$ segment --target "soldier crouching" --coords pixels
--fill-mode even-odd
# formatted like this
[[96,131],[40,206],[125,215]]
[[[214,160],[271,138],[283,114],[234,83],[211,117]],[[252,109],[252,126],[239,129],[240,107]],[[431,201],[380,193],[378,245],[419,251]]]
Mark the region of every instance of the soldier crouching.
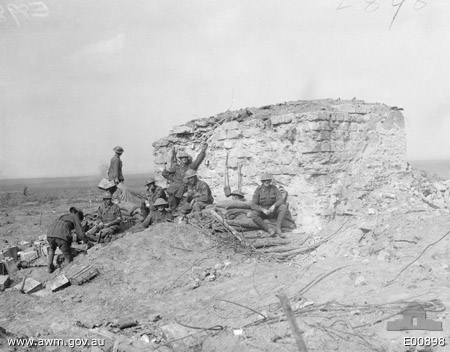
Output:
[[71,231],[75,229],[78,240],[85,240],[85,235],[81,223],[83,219],[84,215],[82,211],[74,207],[71,207],[68,214],[63,215],[51,224],[47,234],[47,240],[50,246],[48,254],[48,272],[51,273],[56,269],[53,263],[56,248],[59,248],[63,254],[64,258],[64,265],[66,265],[72,261],[71,247],[72,239]]

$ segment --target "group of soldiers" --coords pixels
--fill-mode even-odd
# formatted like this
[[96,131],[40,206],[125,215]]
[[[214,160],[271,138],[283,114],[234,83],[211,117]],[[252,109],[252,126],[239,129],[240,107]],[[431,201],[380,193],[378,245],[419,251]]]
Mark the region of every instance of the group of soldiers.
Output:
[[[210,187],[207,183],[197,177],[197,170],[206,156],[208,145],[204,143],[196,159],[192,161],[191,157],[186,151],[179,151],[176,156],[178,162],[170,167],[165,167],[162,173],[163,177],[168,180],[169,186],[165,189],[157,185],[154,176],[145,182],[145,205],[141,206],[141,213],[146,215],[140,227],[144,228],[157,223],[173,221],[176,214],[182,220],[190,213],[200,219],[202,209],[214,202]],[[108,172],[109,183],[103,196],[103,203],[99,206],[96,219],[90,229],[86,229],[83,210],[71,206],[68,214],[62,215],[50,226],[47,237],[50,246],[48,258],[48,271],[52,273],[55,269],[53,262],[56,248],[60,248],[66,264],[72,261],[71,244],[74,239],[73,232],[75,232],[76,240],[91,244],[111,240],[119,230],[123,218],[119,206],[111,201],[116,190],[123,187],[124,179],[122,169],[122,162],[120,158],[124,151],[122,147],[118,146],[113,149],[115,154],[111,160]],[[265,173],[260,177],[261,185],[255,190],[251,202],[251,211],[248,215],[256,225],[273,236],[285,237],[281,228],[283,220],[290,217],[284,194],[272,183],[273,179],[272,175]],[[237,201],[246,201],[245,196],[240,190],[232,191],[225,189],[225,196],[230,196]],[[267,224],[264,219],[277,219],[275,228]]]

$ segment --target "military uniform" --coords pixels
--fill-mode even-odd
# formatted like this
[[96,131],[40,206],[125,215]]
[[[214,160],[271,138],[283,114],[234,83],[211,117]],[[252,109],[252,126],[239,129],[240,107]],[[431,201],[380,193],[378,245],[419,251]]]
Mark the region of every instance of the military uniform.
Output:
[[152,225],[164,222],[172,222],[173,220],[173,216],[171,212],[166,210],[160,211],[156,210],[151,212],[150,213],[144,221],[142,225],[142,226],[146,228]]
[[[277,222],[276,226],[278,231],[281,233],[281,225],[287,214],[287,207],[284,203],[283,195],[277,187],[271,184],[269,186],[261,185],[255,191],[251,202],[252,208],[251,217],[253,220],[259,227],[267,232],[270,232],[268,225],[263,219],[270,218],[276,218]],[[262,211],[268,209],[274,205],[275,209],[271,214],[267,215]]]
[[163,188],[159,186],[156,186],[154,190],[148,189],[145,194],[145,198],[147,199],[150,204],[150,209],[154,209],[153,206],[153,205],[158,198],[161,198],[167,200],[166,198],[167,198]]
[[[211,204],[214,202],[209,185],[205,182],[197,179],[195,185],[188,185],[188,189],[186,199],[186,204],[180,208],[180,213],[187,214],[192,211],[199,212],[203,209],[209,204]],[[191,207],[190,203],[194,200],[194,203]]]
[[118,231],[120,226],[120,223],[122,219],[122,215],[119,207],[115,204],[107,205],[101,204],[98,209],[98,214],[97,221],[102,221],[105,225],[111,222],[115,221],[117,222],[105,228],[102,228],[98,225],[96,225],[86,233],[86,237],[94,241],[98,241],[98,237],[95,235],[98,231],[102,239],[107,237],[110,239],[112,235]]
[[53,261],[56,248],[60,248],[64,256],[66,262],[71,262],[72,260],[71,250],[70,249],[72,241],[71,231],[75,230],[77,235],[80,240],[84,240],[85,236],[79,217],[76,214],[71,213],[60,216],[55,222],[53,222],[50,226],[47,233],[47,240],[50,246],[48,257],[48,264],[49,268],[53,268]]
[[169,204],[172,209],[175,209],[179,204],[183,194],[186,189],[186,185],[184,181],[184,178],[187,170],[191,169],[196,171],[206,156],[206,152],[202,150],[198,155],[195,161],[192,162],[185,165],[177,165],[168,170],[164,169],[162,173],[162,176],[170,181],[170,186],[166,189],[169,197]]
[[119,156],[117,154],[112,157],[110,164],[108,172],[108,179],[117,183],[123,182],[124,180],[123,174],[122,171],[122,161]]

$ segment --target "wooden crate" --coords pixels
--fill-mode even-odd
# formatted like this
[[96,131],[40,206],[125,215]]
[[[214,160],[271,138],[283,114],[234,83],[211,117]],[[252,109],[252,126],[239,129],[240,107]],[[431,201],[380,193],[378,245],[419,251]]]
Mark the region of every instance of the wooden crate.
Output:
[[95,268],[89,265],[90,266],[84,266],[78,267],[69,274],[68,275],[69,280],[72,285],[81,285],[90,280],[99,274],[99,270]]

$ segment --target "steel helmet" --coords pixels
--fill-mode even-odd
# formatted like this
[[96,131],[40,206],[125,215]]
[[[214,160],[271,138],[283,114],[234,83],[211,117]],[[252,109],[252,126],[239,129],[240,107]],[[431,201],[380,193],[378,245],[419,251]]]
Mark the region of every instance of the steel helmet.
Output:
[[237,196],[244,197],[244,193],[239,190],[235,190],[231,192],[230,195],[234,196],[232,195]]
[[145,183],[145,185],[146,185],[156,182],[155,176],[154,178],[153,176],[149,178]]
[[158,198],[153,205],[154,206],[167,205],[168,203],[167,201],[162,198]]
[[272,175],[268,173],[263,173],[261,176],[260,180],[262,181],[271,180],[273,179]]
[[193,177],[197,175],[196,171],[192,169],[188,169],[185,174],[185,178],[187,179]]
[[114,151],[117,153],[121,154],[125,151],[124,150],[121,146],[117,146],[113,148],[113,152]]

